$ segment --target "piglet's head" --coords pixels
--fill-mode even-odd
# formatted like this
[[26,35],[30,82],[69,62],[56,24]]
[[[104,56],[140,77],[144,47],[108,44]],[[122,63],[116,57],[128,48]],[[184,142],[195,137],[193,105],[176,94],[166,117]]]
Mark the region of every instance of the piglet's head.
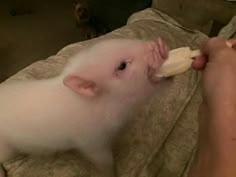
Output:
[[147,41],[128,39],[113,39],[101,41],[91,47],[84,50],[74,57],[65,69],[64,76],[64,84],[73,91],[81,95],[91,97],[99,96],[110,97],[111,101],[115,99],[139,101],[137,100],[141,97],[145,97],[158,85],[159,81],[155,76],[164,61],[168,55],[168,49],[164,42],[159,38],[152,41]]

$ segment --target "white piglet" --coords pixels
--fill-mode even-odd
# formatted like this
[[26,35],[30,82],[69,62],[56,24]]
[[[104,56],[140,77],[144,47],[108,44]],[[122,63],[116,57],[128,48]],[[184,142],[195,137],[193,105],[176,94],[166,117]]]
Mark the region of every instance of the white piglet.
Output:
[[[155,40],[148,41],[129,39],[111,39],[101,41],[92,46],[85,49],[73,56],[59,76],[49,79],[29,81],[17,81],[7,82],[0,85],[0,163],[10,159],[19,153],[32,154],[32,155],[47,152],[52,153],[58,151],[63,151],[73,149],[77,149],[95,164],[97,168],[103,172],[108,177],[115,176],[113,168],[113,156],[111,150],[111,141],[118,131],[127,121],[128,114],[135,110],[138,106],[155,93],[160,80],[155,77],[160,67],[167,57],[168,53],[168,49],[163,41],[159,38]],[[5,177],[4,170],[0,168],[0,177]]]

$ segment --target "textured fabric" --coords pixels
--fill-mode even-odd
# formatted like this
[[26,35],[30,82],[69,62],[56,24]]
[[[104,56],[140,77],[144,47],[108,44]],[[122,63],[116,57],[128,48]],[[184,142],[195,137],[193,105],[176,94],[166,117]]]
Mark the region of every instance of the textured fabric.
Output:
[[197,29],[209,35],[210,34],[215,36],[220,27],[226,25],[235,14],[236,16],[236,3],[230,3],[224,0],[198,0],[193,2],[192,0],[153,0],[152,7],[166,13],[183,25],[193,29]]
[[[193,155],[197,137],[197,117],[198,107],[201,101],[199,82],[201,77],[200,73],[191,70],[181,75],[177,76],[166,83],[162,85],[158,93],[152,98],[148,104],[144,105],[141,110],[137,112],[129,125],[124,129],[120,135],[114,150],[116,170],[119,177],[174,177],[182,176],[186,170]],[[104,38],[128,38],[151,39],[160,36],[164,39],[171,48],[175,48],[183,46],[189,46],[193,48],[198,48],[203,41],[207,40],[207,36],[197,31],[190,30],[180,25],[168,16],[154,9],[147,9],[131,16],[126,26],[98,38],[69,45],[62,49],[54,56],[49,57],[48,59],[39,61],[29,66],[7,80],[7,82],[11,80],[39,79],[53,77],[59,73],[68,59],[83,48]],[[79,153],[72,152],[60,153],[52,156],[38,157],[20,157],[5,163],[4,165],[8,172],[9,177],[83,177],[98,176],[92,165],[82,157]]]
[[234,16],[231,20],[229,24],[227,25],[222,29],[221,30],[219,33],[219,36],[225,38],[225,39],[234,38],[236,37],[236,16]]

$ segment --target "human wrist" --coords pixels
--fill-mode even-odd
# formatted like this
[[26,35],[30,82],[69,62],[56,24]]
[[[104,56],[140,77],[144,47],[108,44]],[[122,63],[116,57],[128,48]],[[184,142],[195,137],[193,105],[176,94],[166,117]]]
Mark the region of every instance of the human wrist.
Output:
[[[236,121],[236,103],[231,103],[223,102],[222,104],[222,101],[219,105],[219,103],[215,104],[206,104],[206,108],[205,111],[206,111],[208,116],[211,116],[207,118],[215,121],[219,121],[219,123],[234,123],[230,121]],[[236,98],[235,99],[236,101]]]
[[234,157],[225,157],[220,154],[221,153],[216,153],[213,151],[209,151],[209,149],[203,149],[199,148],[196,154],[191,168],[188,177],[229,177],[236,176],[236,170],[235,166],[236,160]]
[[227,155],[228,150],[229,151],[235,151],[236,147],[236,108],[230,107],[226,107],[226,109],[213,109],[207,105],[205,101],[204,103],[201,107],[199,115],[199,148],[204,150],[202,151],[205,152],[207,151],[212,152],[210,153],[215,152],[219,153],[216,155]]

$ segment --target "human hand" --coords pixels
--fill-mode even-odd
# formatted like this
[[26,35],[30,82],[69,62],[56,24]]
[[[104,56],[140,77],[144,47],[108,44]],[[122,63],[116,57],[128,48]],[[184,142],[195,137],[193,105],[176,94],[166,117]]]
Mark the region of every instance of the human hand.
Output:
[[232,49],[228,47],[225,40],[218,38],[211,38],[202,49],[204,56],[196,58],[196,59],[193,63],[192,67],[197,70],[203,70],[203,103],[200,108],[199,119],[199,134],[197,152],[191,169],[188,177],[207,177],[211,176],[218,177],[229,177],[236,176],[236,171],[235,167],[236,161],[236,119],[236,38],[229,41],[232,45]]
[[236,39],[228,40],[232,45],[232,49],[226,45],[226,40],[219,38],[212,38],[206,43],[202,49],[204,56],[197,58],[193,63],[193,68],[197,70],[203,70],[203,98],[206,105],[209,106],[210,111],[217,114],[222,110],[224,114],[226,109],[236,112],[236,53]]

